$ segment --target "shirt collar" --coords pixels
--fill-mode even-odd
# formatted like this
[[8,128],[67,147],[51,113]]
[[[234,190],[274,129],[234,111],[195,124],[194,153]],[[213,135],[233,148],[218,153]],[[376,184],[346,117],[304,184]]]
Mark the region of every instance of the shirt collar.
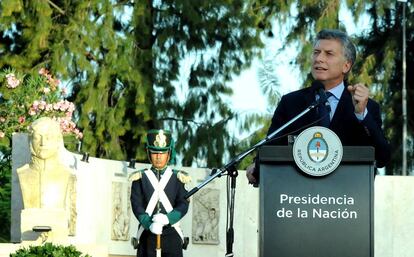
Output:
[[155,173],[160,172],[158,173],[163,174],[167,168],[167,164],[163,169],[159,170],[152,166],[151,165],[151,170]]
[[334,95],[336,99],[340,99],[341,96],[345,88],[343,80],[342,82],[333,88],[332,88],[329,90],[328,91],[333,94],[333,97]]

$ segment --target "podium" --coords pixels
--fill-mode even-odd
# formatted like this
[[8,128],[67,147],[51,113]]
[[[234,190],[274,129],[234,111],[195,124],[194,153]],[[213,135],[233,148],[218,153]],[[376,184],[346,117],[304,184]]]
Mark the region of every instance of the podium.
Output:
[[292,146],[265,146],[259,149],[260,175],[259,246],[260,257],[374,257],[374,205],[374,147],[368,147],[344,146],[343,151],[343,157],[338,169],[325,176],[311,176],[301,171],[295,164],[292,153]]

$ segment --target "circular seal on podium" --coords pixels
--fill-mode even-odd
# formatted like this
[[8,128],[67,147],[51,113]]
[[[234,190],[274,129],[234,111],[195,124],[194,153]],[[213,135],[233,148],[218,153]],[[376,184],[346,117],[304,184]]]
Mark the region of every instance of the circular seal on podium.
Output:
[[337,168],[341,162],[343,154],[342,144],[338,136],[331,130],[325,127],[316,126],[307,129],[298,135],[293,145],[293,155],[296,165],[304,172],[312,176],[324,176],[329,174]]

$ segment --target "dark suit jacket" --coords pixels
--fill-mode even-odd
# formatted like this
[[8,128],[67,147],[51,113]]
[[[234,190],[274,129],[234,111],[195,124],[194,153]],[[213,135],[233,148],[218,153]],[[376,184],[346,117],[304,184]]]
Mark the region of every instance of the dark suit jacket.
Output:
[[[390,159],[390,146],[384,135],[382,128],[382,121],[380,115],[380,109],[378,104],[370,98],[367,105],[368,113],[363,121],[359,121],[354,114],[354,107],[352,101],[352,97],[348,90],[345,88],[340,99],[329,128],[337,134],[344,146],[373,146],[375,150],[376,167],[384,167]],[[315,100],[315,93],[313,89],[309,87],[284,95],[275,111],[271,125],[268,131],[268,135],[276,130],[311,105]],[[278,135],[298,134],[308,127],[319,125],[315,123],[319,118],[318,109],[315,108],[293,123]],[[277,137],[278,139],[271,142],[269,144],[287,145],[287,136]]]

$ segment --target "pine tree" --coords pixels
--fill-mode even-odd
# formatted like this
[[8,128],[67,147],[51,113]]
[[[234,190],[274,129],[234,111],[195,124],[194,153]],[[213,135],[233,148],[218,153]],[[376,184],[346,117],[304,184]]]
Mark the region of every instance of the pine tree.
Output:
[[[262,45],[256,25],[257,21],[248,1],[117,1],[102,0],[88,1],[6,1],[1,2],[2,13],[0,19],[2,38],[0,49],[4,57],[0,61],[0,67],[12,67],[24,72],[33,71],[45,66],[65,82],[73,94],[68,98],[76,103],[78,126],[83,129],[82,151],[87,151],[93,156],[122,160],[133,158],[142,161],[147,160],[143,145],[145,132],[150,128],[165,127],[173,130],[177,140],[177,151],[182,153],[184,165],[191,165],[196,159],[209,166],[221,165],[222,157],[235,141],[227,130],[227,122],[236,116],[225,100],[233,91],[225,84],[231,77],[250,65],[251,58],[256,55]],[[181,67],[186,65],[190,67],[188,71]],[[182,73],[189,72],[188,77]]]
[[[256,21],[248,1],[235,0],[231,1],[199,1],[172,0],[168,1],[138,2],[134,9],[134,16],[136,27],[143,30],[136,30],[137,54],[139,60],[146,60],[140,68],[144,81],[152,84],[154,90],[149,93],[148,97],[155,100],[155,105],[150,107],[154,117],[153,125],[173,128],[177,137],[176,147],[178,152],[183,153],[183,165],[190,165],[195,161],[202,165],[215,166],[221,165],[223,161],[223,156],[232,146],[235,140],[228,131],[226,125],[236,115],[225,101],[225,97],[230,95],[232,91],[225,83],[231,79],[232,74],[239,74],[242,69],[248,66],[262,45],[256,25]],[[189,70],[181,70],[183,66],[190,66]]]
[[[143,87],[140,82],[140,76],[135,73],[130,61],[133,49],[133,38],[126,36],[130,27],[123,24],[122,16],[129,3],[116,3],[109,1],[2,1],[1,27],[3,57],[0,61],[0,67],[10,67],[25,72],[37,72],[41,67],[46,67],[61,78],[72,93],[69,99],[74,101],[78,107],[77,113],[78,123],[84,133],[84,150],[91,152],[94,156],[110,157],[116,159],[123,159],[126,151],[122,149],[119,138],[127,128],[124,127],[127,122],[124,118],[126,99],[121,96],[125,94],[131,94],[128,84]],[[142,90],[136,90],[135,96],[142,94]],[[140,109],[148,109],[143,104]]]
[[[376,1],[366,7],[368,13],[371,17],[372,21],[372,28],[368,33],[362,34],[359,38],[359,44],[362,48],[359,69],[360,79],[365,81],[375,93],[375,97],[381,104],[384,116],[384,125],[387,136],[390,141],[392,150],[392,159],[386,170],[387,174],[401,174],[402,170],[402,78],[402,5],[404,4],[397,1],[391,4],[385,1]],[[407,112],[408,126],[407,130],[408,138],[407,156],[408,164],[408,171],[412,170],[414,164],[412,160],[414,156],[413,139],[413,126],[414,118],[412,110],[413,100],[414,74],[409,70],[413,70],[414,64],[413,56],[414,50],[414,25],[412,21],[414,10],[413,5],[408,2],[406,11],[407,59]]]

